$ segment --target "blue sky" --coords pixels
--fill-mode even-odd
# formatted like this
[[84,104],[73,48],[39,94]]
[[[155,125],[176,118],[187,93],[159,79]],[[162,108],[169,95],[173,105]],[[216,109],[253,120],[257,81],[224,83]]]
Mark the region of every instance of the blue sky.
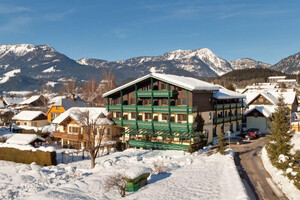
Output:
[[145,0],[56,0],[43,1],[39,0],[5,0],[0,0],[0,44],[16,44],[20,43],[41,44],[47,44],[53,47],[58,51],[74,59],[79,59],[83,57],[104,59],[109,61],[125,59],[138,56],[154,56],[178,49],[190,49],[209,48],[217,55],[227,60],[232,60],[246,57],[274,64],[285,57],[300,51],[300,0],[279,1],[275,0],[270,1],[252,0],[203,0],[199,1],[187,0],[182,1],[172,0],[167,1]]

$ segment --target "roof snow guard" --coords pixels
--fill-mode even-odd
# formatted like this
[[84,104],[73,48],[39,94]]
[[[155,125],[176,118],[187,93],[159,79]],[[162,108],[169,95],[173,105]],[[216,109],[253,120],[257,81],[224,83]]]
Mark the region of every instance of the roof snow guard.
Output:
[[130,82],[112,90],[108,92],[104,93],[102,97],[106,97],[119,91],[149,78],[154,78],[161,81],[169,83],[176,86],[181,87],[190,91],[199,90],[219,90],[219,86],[208,83],[195,78],[189,77],[180,76],[168,74],[152,73],[147,75]]

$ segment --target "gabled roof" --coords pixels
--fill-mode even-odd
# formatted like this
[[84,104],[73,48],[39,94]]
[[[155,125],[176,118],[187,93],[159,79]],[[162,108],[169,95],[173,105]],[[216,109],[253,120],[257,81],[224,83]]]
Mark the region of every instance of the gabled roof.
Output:
[[152,77],[161,81],[166,82],[179,87],[186,89],[190,91],[199,90],[218,90],[219,88],[220,87],[209,83],[195,78],[189,77],[180,76],[168,74],[152,73],[147,75],[130,82],[112,90],[103,94],[102,97],[106,97],[121,90],[133,85],[137,83]]
[[244,115],[246,116],[254,110],[256,110],[263,114],[266,118],[268,118],[272,116],[272,113],[276,112],[275,111],[276,106],[256,106],[258,107],[254,107],[246,112]]
[[106,109],[107,108],[93,107],[75,107],[71,108],[54,119],[52,123],[56,124],[60,124],[69,117],[73,119],[78,125],[83,126],[88,123],[83,121],[87,120],[86,118],[81,115],[84,115],[87,111],[89,114],[89,118],[90,122],[89,123],[93,123],[96,122],[96,124],[101,125],[112,125],[114,122],[111,120],[105,117],[104,119],[102,115],[106,116],[109,114]]
[[25,105],[30,104],[38,100],[42,95],[35,95],[33,96],[32,96],[29,98],[21,102],[20,105]]
[[268,92],[260,92],[256,91],[258,92],[252,92],[248,93],[247,92],[246,99],[248,105],[260,95],[261,95],[271,102],[274,106],[275,105],[278,103],[278,98],[282,95],[284,99],[284,102],[289,105],[293,104],[297,95],[296,92],[291,91],[285,92],[270,91]]
[[56,100],[53,105],[54,106],[61,106],[66,110],[67,110],[73,107],[89,107],[89,106],[86,102],[79,98],[74,98],[74,99],[67,97],[59,97],[54,100]]
[[17,105],[25,99],[23,98],[17,98],[7,97],[3,97],[3,100],[8,106]]
[[45,139],[41,137],[36,135],[37,134],[15,134],[7,140],[6,143],[11,144],[27,145],[36,140],[45,141]]
[[37,118],[41,115],[43,115],[45,118],[46,120],[46,117],[44,113],[40,111],[21,111],[19,114],[15,115],[12,119],[14,120],[29,121],[35,120]]
[[222,87],[218,90],[220,91],[214,91],[213,97],[217,99],[233,99],[242,98],[246,98],[246,95],[241,94],[227,89],[223,87]]

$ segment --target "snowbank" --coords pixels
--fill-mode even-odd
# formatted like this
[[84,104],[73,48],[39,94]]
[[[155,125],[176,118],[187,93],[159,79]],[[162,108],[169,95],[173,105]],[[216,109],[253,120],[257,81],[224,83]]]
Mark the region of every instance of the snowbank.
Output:
[[262,156],[262,161],[266,170],[267,170],[272,177],[272,178],[289,199],[299,200],[300,198],[300,192],[289,179],[289,178],[283,175],[283,171],[281,170],[279,170],[272,165],[268,157],[267,152],[265,148],[263,148],[261,158]]
[[106,180],[109,176],[127,169],[131,170],[136,174],[135,167],[139,168],[138,172],[144,172],[154,168],[153,161],[162,161],[168,170],[165,174],[152,174],[148,179],[149,184],[138,191],[133,193],[128,193],[124,199],[205,199],[239,200],[248,199],[244,188],[234,163],[232,155],[223,156],[219,154],[215,154],[208,156],[203,153],[196,152],[192,154],[178,151],[155,151],[149,150],[127,149],[127,150],[100,157],[96,159],[96,167],[90,170],[90,160],[84,160],[68,164],[60,164],[56,166],[42,167],[34,164],[30,165],[19,164],[10,162],[0,161],[0,189],[1,187],[0,199],[60,199],[64,200],[71,199],[121,199],[116,189],[105,194],[104,185]]
[[293,137],[291,141],[292,144],[294,144],[292,151],[293,153],[297,151],[298,150],[300,150],[300,132],[296,132]]

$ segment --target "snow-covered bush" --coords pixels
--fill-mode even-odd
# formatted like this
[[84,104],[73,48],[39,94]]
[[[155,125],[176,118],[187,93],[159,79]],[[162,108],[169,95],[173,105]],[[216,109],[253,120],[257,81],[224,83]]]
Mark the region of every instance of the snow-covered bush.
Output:
[[153,170],[155,174],[159,174],[168,172],[167,171],[167,168],[162,160],[156,160],[158,161],[154,161],[153,164],[154,170]]

